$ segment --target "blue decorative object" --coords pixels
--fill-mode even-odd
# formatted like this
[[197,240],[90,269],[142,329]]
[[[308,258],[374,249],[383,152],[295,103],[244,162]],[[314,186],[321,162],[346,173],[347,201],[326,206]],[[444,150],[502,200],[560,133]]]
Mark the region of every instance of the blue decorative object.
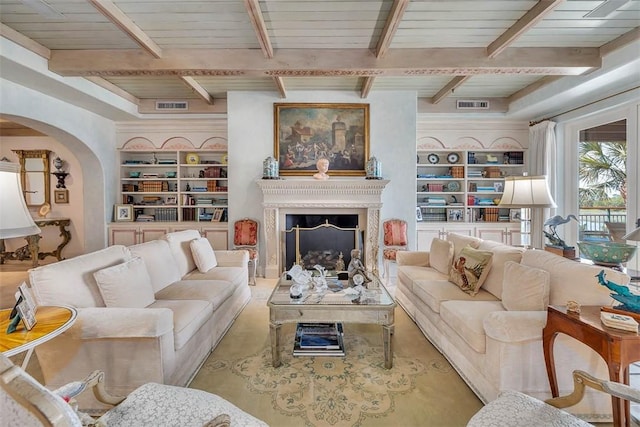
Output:
[[263,175],[262,179],[279,179],[279,165],[277,160],[270,156],[263,161]]
[[382,166],[380,161],[378,161],[376,157],[372,156],[368,161],[366,165],[366,179],[382,179],[382,174],[381,170]]
[[627,286],[619,285],[605,279],[605,273],[603,269],[597,276],[599,284],[603,285],[615,293],[610,294],[611,297],[623,305],[616,307],[625,310],[640,313],[640,295],[632,294]]
[[624,243],[613,242],[607,241],[603,242],[599,241],[581,241],[576,243],[580,250],[581,257],[588,259],[597,264],[608,266],[617,266],[630,260],[636,252],[637,248],[638,247]]

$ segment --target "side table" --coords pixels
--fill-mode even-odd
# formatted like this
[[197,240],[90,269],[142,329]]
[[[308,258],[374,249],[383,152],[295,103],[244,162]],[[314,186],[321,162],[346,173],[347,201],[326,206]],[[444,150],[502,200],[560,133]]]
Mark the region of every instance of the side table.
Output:
[[[580,314],[567,313],[565,306],[548,306],[547,324],[543,330],[543,347],[547,372],[552,394],[555,398],[559,396],[553,351],[554,340],[558,333],[563,333],[582,342],[598,353],[605,361],[608,367],[610,380],[629,384],[629,364],[640,360],[640,337],[637,333],[624,331],[606,327],[600,321],[600,306],[582,306]],[[629,402],[612,396],[612,411],[615,426],[630,426]]]
[[25,370],[35,347],[59,335],[68,329],[75,322],[77,315],[77,309],[70,307],[48,306],[39,306],[36,315],[37,322],[31,330],[27,330],[21,321],[16,331],[10,334],[5,333],[10,322],[9,317],[11,309],[0,310],[0,351],[7,357],[12,356],[27,351],[27,353],[21,367]]

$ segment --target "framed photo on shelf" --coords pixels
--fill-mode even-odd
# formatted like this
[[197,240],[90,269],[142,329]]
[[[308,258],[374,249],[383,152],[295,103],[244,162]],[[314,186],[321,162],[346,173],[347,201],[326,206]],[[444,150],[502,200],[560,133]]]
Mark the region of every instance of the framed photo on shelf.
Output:
[[416,219],[417,221],[421,221],[423,220],[422,211],[420,207],[416,207]]
[[369,157],[369,104],[343,103],[274,103],[274,157],[279,161],[279,172],[281,176],[310,175],[316,172],[316,161],[323,157],[329,159],[329,174],[336,176],[364,176],[366,163]]
[[132,204],[116,204],[114,207],[114,222],[129,222],[134,221],[134,210]]
[[224,210],[223,208],[216,208],[215,210],[214,208],[213,215],[211,221],[214,222],[220,222],[222,218]]
[[450,222],[464,222],[465,218],[464,217],[464,209],[460,208],[448,208],[447,211],[447,221]]
[[170,205],[176,205],[177,203],[177,196],[167,196],[165,199],[165,204]]
[[517,208],[519,209],[510,209],[509,213],[510,215],[510,222],[519,222],[521,219],[521,209]]

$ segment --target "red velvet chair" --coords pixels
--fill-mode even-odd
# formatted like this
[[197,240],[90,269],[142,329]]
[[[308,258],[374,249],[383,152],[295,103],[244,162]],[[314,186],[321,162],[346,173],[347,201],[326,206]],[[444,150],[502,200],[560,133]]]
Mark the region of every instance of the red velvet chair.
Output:
[[387,284],[389,280],[389,264],[396,261],[396,254],[398,250],[407,250],[408,243],[407,232],[407,225],[406,221],[399,219],[390,219],[383,222],[383,231],[384,235],[383,242],[383,258],[384,276]]
[[258,239],[258,222],[252,219],[246,218],[234,222],[234,249],[243,249],[249,251],[249,285],[256,285],[256,277],[257,265],[259,260]]

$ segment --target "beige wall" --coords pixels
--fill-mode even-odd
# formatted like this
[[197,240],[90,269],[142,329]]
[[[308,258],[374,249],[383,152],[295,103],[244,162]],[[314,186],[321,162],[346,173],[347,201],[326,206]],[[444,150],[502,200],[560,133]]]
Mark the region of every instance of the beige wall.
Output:
[[[53,195],[57,181],[56,177],[51,174],[51,211],[46,218],[66,217],[71,219],[71,225],[69,229],[73,238],[63,250],[63,256],[69,258],[84,253],[84,229],[83,182],[81,165],[71,151],[54,139],[49,137],[31,137],[1,137],[0,142],[0,157],[7,157],[10,161],[18,163],[18,156],[11,150],[16,149],[26,150],[45,149],[50,150],[51,171],[54,171],[53,160],[57,156],[65,161],[64,170],[70,174],[66,179],[65,183],[69,193],[69,204],[59,204],[55,202]],[[47,227],[42,229],[42,238],[40,242],[41,251],[53,251],[61,241],[58,227]],[[24,238],[6,240],[7,250],[13,250],[25,244]],[[32,209],[32,215],[37,218],[38,214],[36,209]],[[48,261],[55,258],[47,258]]]

